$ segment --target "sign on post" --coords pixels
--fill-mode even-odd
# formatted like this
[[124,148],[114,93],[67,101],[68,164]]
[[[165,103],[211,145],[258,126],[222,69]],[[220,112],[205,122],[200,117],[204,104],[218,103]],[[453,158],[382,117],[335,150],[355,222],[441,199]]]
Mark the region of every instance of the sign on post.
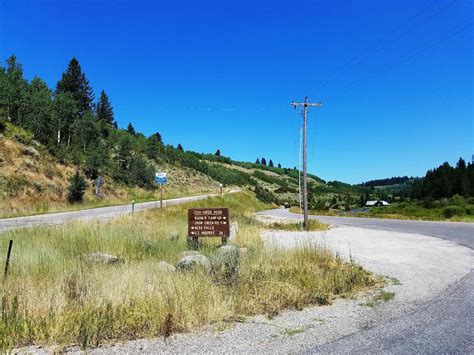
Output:
[[224,245],[227,241],[227,239],[230,235],[230,229],[229,212],[228,208],[206,208],[202,209],[188,209],[188,236],[194,240],[196,244],[199,237],[221,237]]
[[164,172],[156,172],[155,175],[155,182],[160,185],[163,185],[167,183],[167,174]]
[[93,182],[96,188],[95,189],[95,194],[98,195],[100,194],[100,190],[104,183],[105,182],[103,177],[102,176],[98,176]]
[[155,175],[155,181],[160,187],[160,208],[164,207],[163,206],[163,185],[167,183],[167,174],[164,172],[156,172]]

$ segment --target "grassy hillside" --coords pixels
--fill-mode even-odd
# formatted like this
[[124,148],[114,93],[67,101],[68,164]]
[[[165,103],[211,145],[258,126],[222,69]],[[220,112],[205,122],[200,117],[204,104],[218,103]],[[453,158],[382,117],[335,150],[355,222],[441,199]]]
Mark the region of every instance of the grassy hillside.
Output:
[[[0,135],[0,217],[9,217],[28,214],[32,214],[124,203],[156,199],[158,195],[156,188],[148,187],[129,186],[119,182],[109,175],[104,175],[105,183],[101,190],[101,197],[95,196],[95,188],[91,179],[87,179],[87,187],[83,203],[77,204],[69,204],[67,199],[69,180],[76,170],[76,165],[60,163],[58,159],[50,154],[44,146],[31,139],[25,139],[29,134],[20,128],[9,124],[4,133]],[[219,183],[208,176],[189,168],[162,162],[156,169],[167,171],[169,178],[169,184],[165,186],[164,198],[170,198],[218,191]]]
[[[79,167],[85,177],[88,167],[83,164],[76,164],[67,160],[62,161],[56,156],[51,154],[48,148],[37,142],[29,132],[15,125],[7,123],[0,135],[0,217],[6,217],[126,203],[132,200],[141,201],[156,199],[158,195],[157,187],[152,184],[139,185],[124,182],[114,174],[100,174],[106,179],[99,198],[96,194],[91,176],[86,179],[87,188],[82,203],[72,204],[67,201],[69,180]],[[221,183],[225,185],[226,190],[237,186],[250,189],[256,193],[258,199],[266,203],[282,204],[288,202],[293,205],[299,205],[299,172],[294,169],[272,167],[251,163],[234,161],[227,157],[174,150],[175,156],[171,159],[146,159],[147,167],[154,171],[160,170],[168,173],[168,183],[165,188],[165,198],[170,198],[218,191]],[[309,173],[308,181],[310,206],[315,208],[323,203],[326,207],[342,208],[358,202],[360,190],[365,188],[337,182],[327,182]]]

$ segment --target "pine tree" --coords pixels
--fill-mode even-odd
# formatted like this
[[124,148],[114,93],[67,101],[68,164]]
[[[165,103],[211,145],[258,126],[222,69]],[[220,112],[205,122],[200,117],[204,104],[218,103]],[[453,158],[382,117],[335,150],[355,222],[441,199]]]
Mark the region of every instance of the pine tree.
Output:
[[158,158],[158,157],[164,150],[161,134],[157,132],[156,133],[151,135],[147,140],[147,144],[146,151],[149,158],[154,159]]
[[127,132],[131,134],[132,135],[136,135],[136,132],[131,122],[130,121],[127,127]]
[[92,89],[84,73],[83,73],[80,65],[76,58],[73,58],[70,62],[66,71],[62,74],[62,78],[57,82],[56,93],[71,93],[76,102],[79,113],[81,115],[92,109],[92,104],[94,97]]
[[107,95],[104,90],[102,90],[100,96],[99,100],[97,104],[97,117],[102,134],[102,136],[106,137],[109,135],[110,129],[114,124],[114,117],[113,108]]
[[184,150],[181,144],[179,143],[178,142],[177,149],[177,150],[182,151]]
[[266,166],[266,159],[264,158],[261,159],[261,164],[265,166]]
[[281,164],[279,162],[278,164],[278,168],[282,168]]
[[83,201],[83,197],[86,189],[86,182],[79,172],[79,170],[77,170],[75,174],[71,177],[70,182],[70,184],[68,188],[68,198],[69,202],[74,203],[81,202]]
[[216,153],[215,151],[215,156],[216,156],[220,157],[221,155],[221,153],[219,149],[217,149]]
[[272,160],[270,159],[269,163],[269,167],[274,167],[274,164]]
[[16,56],[12,55],[6,61],[7,65],[4,72],[0,89],[0,110],[3,118],[17,124],[25,124],[25,115],[27,112],[29,104],[28,82],[23,77],[23,70],[21,65],[17,60]]
[[261,165],[260,164],[260,160],[258,157],[255,162],[255,164]]
[[465,161],[464,159],[460,158],[457,163],[455,175],[456,175],[455,182],[453,190],[455,191],[453,192],[462,196],[468,196],[469,194],[469,188],[470,186],[468,173]]

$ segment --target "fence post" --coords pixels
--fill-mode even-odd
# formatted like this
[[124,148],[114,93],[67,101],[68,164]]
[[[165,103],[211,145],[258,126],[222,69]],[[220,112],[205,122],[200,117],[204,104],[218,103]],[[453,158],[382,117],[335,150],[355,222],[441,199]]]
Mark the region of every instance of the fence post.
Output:
[[4,277],[3,281],[4,285],[6,283],[8,271],[10,258],[12,248],[13,240],[11,240],[10,239],[9,244],[7,255],[4,272]]

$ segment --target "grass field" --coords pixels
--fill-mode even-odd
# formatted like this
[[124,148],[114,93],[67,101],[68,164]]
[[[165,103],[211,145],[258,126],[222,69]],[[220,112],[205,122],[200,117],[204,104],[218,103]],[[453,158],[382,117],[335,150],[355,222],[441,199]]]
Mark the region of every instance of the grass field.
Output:
[[[320,211],[310,210],[308,214],[316,215],[320,215],[344,217],[354,217],[377,218],[391,219],[410,220],[439,221],[466,222],[474,222],[474,215],[465,213],[464,210],[474,211],[474,207],[470,205],[466,208],[460,208],[456,205],[454,209],[450,206],[443,208],[424,208],[416,205],[408,204],[395,204],[388,207],[379,207],[373,208],[367,212],[347,213],[349,212],[339,212],[331,210],[324,210]],[[299,207],[291,207],[290,211],[294,213],[300,213]],[[447,213],[451,211],[452,208],[455,212],[459,210],[459,215],[451,215]]]
[[[300,309],[307,305],[322,305],[331,303],[336,296],[348,296],[373,285],[375,281],[371,274],[354,264],[344,262],[328,250],[308,247],[290,251],[265,249],[259,236],[264,227],[252,217],[254,212],[269,207],[258,202],[250,192],[241,192],[184,205],[174,206],[161,210],[149,210],[106,222],[80,223],[11,231],[2,235],[0,242],[0,251],[4,255],[9,238],[14,240],[8,281],[2,289],[2,317],[0,321],[1,350],[5,351],[28,344],[52,345],[57,351],[66,346],[77,345],[84,349],[115,341],[144,337],[167,336],[174,332],[187,331],[209,323],[228,322],[261,313],[274,315],[283,309]],[[161,259],[175,265],[181,252],[187,249],[186,236],[187,208],[192,207],[229,207],[231,220],[240,223],[236,244],[248,248],[236,278],[229,282],[216,269],[207,274],[198,270],[186,273],[162,271],[156,266]],[[85,257],[89,253],[98,251],[124,258],[124,264],[106,265],[92,263]],[[210,237],[202,243],[202,254],[213,254],[220,240]]]

